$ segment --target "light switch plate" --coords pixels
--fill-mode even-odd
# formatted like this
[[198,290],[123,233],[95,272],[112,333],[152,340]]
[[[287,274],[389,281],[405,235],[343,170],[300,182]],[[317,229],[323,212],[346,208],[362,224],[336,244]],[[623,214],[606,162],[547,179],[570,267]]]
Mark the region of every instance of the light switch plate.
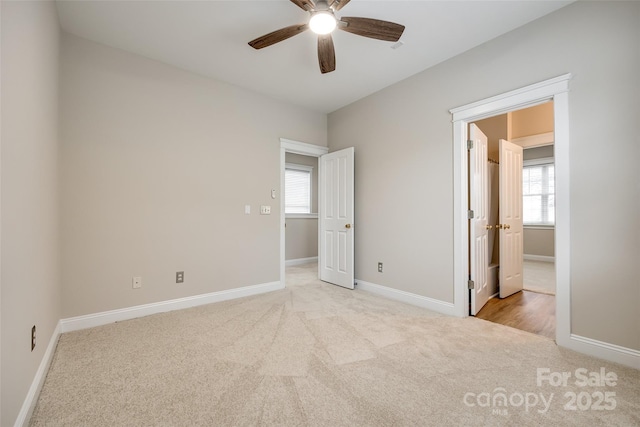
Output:
[[245,205],[245,214],[248,215],[251,213],[251,206],[249,205]]

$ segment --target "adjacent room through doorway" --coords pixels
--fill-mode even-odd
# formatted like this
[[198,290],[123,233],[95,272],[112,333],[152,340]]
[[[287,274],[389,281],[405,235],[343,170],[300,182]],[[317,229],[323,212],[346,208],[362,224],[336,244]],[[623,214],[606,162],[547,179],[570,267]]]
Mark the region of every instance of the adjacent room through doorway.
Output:
[[287,267],[318,262],[318,157],[309,156],[291,153],[285,153],[285,191],[283,196],[285,201],[285,263]]
[[354,248],[354,147],[349,147],[328,153],[328,148],[281,138],[281,193],[280,272],[281,283],[286,283],[285,266],[308,263],[317,260],[319,276],[320,280],[351,289],[355,288]]
[[[554,140],[553,105],[551,101],[542,104],[477,121],[473,123],[487,139],[486,177],[488,192],[485,230],[488,249],[486,276],[488,287],[487,293],[488,301],[475,309],[477,317],[555,339],[555,294],[556,288],[554,255],[555,241],[554,230],[555,220],[554,163],[553,144]],[[503,146],[509,143],[521,147],[522,153],[517,174],[507,175],[499,165],[505,155]],[[522,232],[512,233],[513,237],[505,240],[502,234],[510,231],[512,224],[504,220],[505,209],[514,207],[519,212]],[[506,293],[501,288],[501,280],[517,280],[519,287]],[[509,198],[516,193],[517,201],[500,199]],[[509,259],[509,254],[517,254],[518,260]],[[522,245],[520,251],[513,251],[518,245]],[[504,192],[508,186],[513,192]]]

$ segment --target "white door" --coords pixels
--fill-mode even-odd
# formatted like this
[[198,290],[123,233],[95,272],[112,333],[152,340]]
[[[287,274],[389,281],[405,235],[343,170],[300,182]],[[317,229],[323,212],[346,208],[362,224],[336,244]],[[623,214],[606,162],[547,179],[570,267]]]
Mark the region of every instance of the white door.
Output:
[[354,290],[354,147],[322,155],[319,160],[319,196],[320,200],[319,227],[319,272],[321,280]]
[[499,288],[500,298],[505,298],[523,289],[523,222],[522,199],[522,179],[523,157],[522,147],[505,140],[500,140],[499,177],[499,195],[500,199],[499,222],[498,228],[500,249]]
[[470,221],[470,280],[474,282],[474,287],[470,291],[471,315],[476,315],[489,299],[488,272],[488,230],[489,226],[488,221],[488,141],[486,136],[475,124],[471,124],[469,138],[474,143],[469,152],[470,205],[469,209],[473,211],[473,217]]

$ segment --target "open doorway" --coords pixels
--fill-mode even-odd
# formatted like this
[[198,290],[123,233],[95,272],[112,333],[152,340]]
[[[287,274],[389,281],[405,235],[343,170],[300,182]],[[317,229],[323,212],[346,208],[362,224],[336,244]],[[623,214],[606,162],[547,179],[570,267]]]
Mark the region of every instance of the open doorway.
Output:
[[318,157],[304,155],[292,153],[285,153],[285,190],[283,195],[285,202],[285,266],[289,267],[315,264],[317,268],[318,256]]
[[[328,153],[329,148],[281,138],[280,151],[281,186],[280,251],[280,282],[286,285],[286,268],[287,264],[291,267],[316,262],[316,271],[319,258],[318,249],[318,213],[319,209],[318,186],[320,181],[318,160],[323,155]],[[307,188],[308,194],[302,194],[292,200],[288,209],[286,203],[286,184],[287,168],[293,178],[298,178],[304,181],[308,180],[309,184]],[[287,233],[287,225],[292,232]],[[315,242],[315,251],[312,247]],[[285,212],[289,210],[289,215]],[[315,238],[311,234],[315,233]]]
[[[285,176],[287,168],[287,153],[318,157],[318,219],[318,276],[320,280],[350,289],[355,289],[354,248],[354,185],[355,177],[354,148],[350,147],[328,153],[328,148],[280,138],[280,194],[285,195]],[[280,283],[286,285],[286,232],[285,197],[280,197]]]
[[571,286],[570,199],[569,151],[570,147],[569,130],[569,85],[572,75],[569,73],[458,107],[451,109],[453,132],[454,205],[453,213],[454,271],[454,310],[461,317],[469,316],[470,295],[468,284],[470,278],[469,259],[469,238],[467,154],[468,136],[467,127],[469,123],[506,112],[540,104],[550,100],[554,100],[554,148],[555,170],[555,192],[557,199],[555,209],[555,238],[556,298],[556,344],[570,348],[581,348],[584,352],[585,346],[571,336]]
[[[354,273],[354,172],[355,168],[354,157],[354,148],[350,147],[328,153],[328,148],[289,140],[281,138],[281,189],[280,194],[285,195],[286,154],[290,153],[318,158],[318,200],[317,204],[318,218],[318,271],[320,280],[350,289],[355,288]],[[280,248],[280,283],[285,284],[286,280],[286,236],[285,197],[281,197]]]
[[[481,182],[486,188],[486,212],[481,213],[486,217],[483,223],[483,239],[470,245],[470,259],[474,259],[474,252],[479,241],[487,245],[487,253],[478,259],[486,259],[486,280],[484,293],[488,299],[472,299],[471,314],[480,318],[555,339],[555,295],[556,291],[554,253],[555,242],[554,229],[555,225],[554,158],[553,150],[554,134],[554,111],[553,100],[534,106],[516,110],[473,122],[470,126],[470,135],[478,134],[487,140],[479,145],[486,144],[486,158],[478,159],[470,166],[474,171],[469,173],[470,179],[479,173],[475,168],[479,161],[488,163],[480,168],[480,173],[486,174],[486,182]],[[475,199],[471,192],[478,191],[478,184],[469,185],[470,201]],[[470,158],[479,156],[481,152],[470,154]],[[474,230],[470,230],[470,238],[474,238]],[[506,167],[500,162],[511,162]],[[515,166],[517,171],[509,171]]]
[[[486,167],[487,183],[487,236],[488,248],[486,278],[488,301],[471,313],[477,317],[555,339],[555,296],[554,233],[555,219],[554,162],[553,149],[554,133],[553,100],[545,103],[480,120],[473,123],[487,140],[487,163]],[[503,224],[504,194],[506,188],[516,192],[518,210],[522,225],[521,234],[512,240],[516,243],[510,248],[500,248],[507,225]],[[506,161],[503,144],[515,144],[523,155],[516,174],[505,173],[499,161]],[[500,267],[514,269],[508,274],[516,276],[519,284],[506,293],[500,286],[506,276]],[[504,250],[512,250],[517,247],[517,262],[509,261],[512,265],[502,266]],[[469,192],[477,190],[469,186]],[[476,248],[470,244],[470,251]]]

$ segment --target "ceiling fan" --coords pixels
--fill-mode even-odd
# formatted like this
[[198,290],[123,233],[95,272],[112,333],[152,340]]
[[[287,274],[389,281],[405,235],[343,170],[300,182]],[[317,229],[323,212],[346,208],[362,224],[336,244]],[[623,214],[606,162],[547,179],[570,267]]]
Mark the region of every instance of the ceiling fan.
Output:
[[310,29],[318,35],[318,56],[321,73],[327,73],[335,70],[335,51],[331,34],[336,28],[348,32],[358,35],[375,39],[395,42],[399,40],[405,28],[404,26],[396,23],[375,19],[355,17],[336,17],[335,12],[339,11],[351,0],[293,0],[289,0],[310,14],[309,23],[289,26],[272,32],[252,40],[247,44],[256,49],[261,49],[287,39]]

